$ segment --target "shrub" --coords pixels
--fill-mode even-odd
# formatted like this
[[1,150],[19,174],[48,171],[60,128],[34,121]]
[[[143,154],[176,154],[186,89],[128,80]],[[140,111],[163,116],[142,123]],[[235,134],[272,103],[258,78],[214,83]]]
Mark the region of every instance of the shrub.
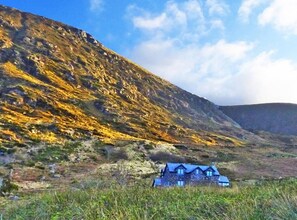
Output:
[[0,187],[0,196],[3,196],[7,195],[12,192],[18,190],[18,186],[11,182],[9,178],[4,178],[1,186]]
[[153,153],[149,156],[152,161],[157,162],[155,161],[164,162],[177,162],[184,163],[186,161],[185,158],[177,155],[172,154],[168,152],[159,151],[154,153]]
[[127,152],[124,149],[120,148],[116,148],[112,146],[108,145],[102,148],[101,147],[101,152],[102,156],[104,156],[107,160],[114,161],[125,160],[129,159]]

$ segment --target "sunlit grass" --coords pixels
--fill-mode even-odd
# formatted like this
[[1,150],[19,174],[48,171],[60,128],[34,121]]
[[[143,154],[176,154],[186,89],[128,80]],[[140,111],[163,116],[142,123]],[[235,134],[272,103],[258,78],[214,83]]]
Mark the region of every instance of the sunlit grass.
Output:
[[19,203],[7,209],[3,217],[9,219],[233,219],[297,219],[297,180],[286,180],[288,181],[266,183],[254,186],[246,186],[229,188],[203,187],[199,187],[160,189],[152,189],[149,185],[143,186],[101,188],[100,181],[94,186],[90,188],[77,190],[70,190],[41,195]]

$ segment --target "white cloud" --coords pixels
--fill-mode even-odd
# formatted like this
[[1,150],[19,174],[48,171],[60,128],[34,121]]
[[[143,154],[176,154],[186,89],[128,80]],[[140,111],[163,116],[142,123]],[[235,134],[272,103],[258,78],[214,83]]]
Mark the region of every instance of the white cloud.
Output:
[[258,20],[261,25],[269,25],[269,24],[276,28],[278,30],[292,33],[296,35],[297,35],[297,7],[296,0],[273,0],[273,2],[259,15]]
[[[176,1],[170,0],[165,3],[164,10],[158,14],[150,12],[133,5],[128,7],[128,13],[133,23],[134,27],[145,33],[151,33],[159,35],[168,36],[174,37],[180,40],[193,41],[198,39],[207,34],[212,30],[224,30],[224,24],[220,17],[226,14],[228,10],[228,6],[216,0],[207,0],[206,9],[201,5],[200,1],[196,0]],[[207,10],[212,18],[208,19]]]
[[261,5],[267,2],[269,0],[243,0],[243,1],[238,11],[238,14],[241,20],[245,22],[248,22],[251,14],[253,10],[260,6]]
[[253,44],[245,42],[228,42],[221,40],[215,43],[200,47],[196,45],[190,45],[182,48],[177,46],[174,41],[160,39],[145,42],[135,47],[131,54],[133,60],[139,63],[153,72],[175,84],[193,93],[207,98],[215,103],[224,105],[229,104],[277,102],[288,102],[297,103],[297,88],[296,84],[297,80],[297,66],[293,61],[286,59],[273,59],[273,52],[264,52],[252,57],[250,52],[255,48]]
[[297,80],[297,65],[290,60],[286,59],[273,59],[272,57],[273,53],[269,52],[263,52],[251,60],[244,63],[239,67],[239,71],[237,75],[230,80],[230,87],[234,92],[233,96],[241,97],[240,98],[239,102],[250,103],[261,103],[278,102],[284,102],[297,103],[297,96],[296,98],[297,90],[296,84]]
[[185,83],[189,78],[189,74],[195,67],[195,62],[198,57],[197,51],[193,48],[189,47],[185,47],[179,48],[174,40],[157,39],[153,39],[141,43],[134,48],[130,55],[133,60],[147,68],[153,72],[166,79],[172,82],[175,82],[180,85]]
[[229,13],[229,8],[227,4],[223,1],[215,0],[206,0],[206,5],[208,6],[209,10],[208,9],[209,14],[213,16],[216,15],[227,15],[225,14]]
[[214,19],[210,21],[210,24],[211,30],[214,29],[216,29],[225,30],[225,26],[222,20],[218,19]]
[[95,11],[99,12],[97,11],[102,11],[103,7],[103,0],[90,0],[89,5],[90,3],[90,10],[95,12]]
[[133,20],[134,26],[138,28],[150,30],[164,27],[164,26],[166,22],[167,17],[165,13],[162,13],[162,14],[156,17],[137,17],[133,18]]
[[226,76],[226,75],[230,74],[230,70],[234,64],[243,59],[247,54],[253,47],[253,45],[245,42],[236,42],[230,43],[223,41],[225,40],[221,40],[216,43],[212,45],[207,45],[199,49],[199,73],[209,77],[213,75],[215,76],[222,75]]
[[[128,56],[133,60],[155,73],[186,90],[209,99],[218,104],[234,104],[268,102],[292,102],[297,103],[297,88],[294,84],[297,80],[297,65],[289,59],[276,59],[271,51],[255,53],[256,45],[250,42],[242,41],[228,41],[218,38],[207,44],[203,43],[206,37],[217,35],[217,31],[224,31],[223,13],[218,9],[209,10],[218,1],[210,1],[202,7],[199,0],[191,0],[180,2],[171,0],[166,3],[164,10],[156,14],[137,8],[130,11],[130,16],[135,28],[140,30],[144,33],[142,41],[134,46]],[[256,7],[254,1],[244,0],[241,13],[249,18],[252,8]],[[269,15],[265,22],[271,21]]]
[[257,11],[258,23],[263,26],[270,25],[279,31],[283,31],[286,34],[292,34],[297,35],[297,7],[296,0],[243,0],[243,1],[238,11],[238,14],[241,20],[245,22],[248,22],[253,11]]
[[[168,1],[166,4],[164,11],[159,14],[154,14],[137,7],[137,6],[133,5],[128,8],[129,13],[133,23],[134,27],[138,28],[145,32],[148,31],[152,31],[161,30],[165,33],[169,32],[178,27],[186,26],[189,20],[191,20],[189,15],[191,10],[191,15],[193,18],[197,18],[197,9],[193,8],[193,5],[186,9],[181,7],[181,6],[174,2]],[[201,14],[200,9],[198,9],[198,14]],[[187,5],[183,4],[183,7]]]
[[224,86],[232,76],[236,72],[234,68],[246,57],[248,53],[253,47],[253,45],[245,42],[239,42],[229,43],[223,40],[218,41],[214,44],[204,46],[190,45],[180,47],[172,40],[155,39],[149,41],[143,42],[139,45],[137,45],[131,53],[131,58],[151,71],[179,86],[189,91],[199,95],[207,97],[214,101],[220,101],[222,95],[226,98],[228,90],[224,89]]

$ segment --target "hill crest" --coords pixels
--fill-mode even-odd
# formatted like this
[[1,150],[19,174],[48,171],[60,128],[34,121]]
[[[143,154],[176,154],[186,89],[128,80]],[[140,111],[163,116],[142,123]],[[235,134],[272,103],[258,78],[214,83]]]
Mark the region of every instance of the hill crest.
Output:
[[287,135],[297,135],[297,127],[296,123],[297,119],[297,105],[289,103],[267,103],[265,104],[244,105],[230,106],[221,106],[220,109],[227,115],[235,121],[245,129],[255,132],[258,131],[264,131],[276,134]]

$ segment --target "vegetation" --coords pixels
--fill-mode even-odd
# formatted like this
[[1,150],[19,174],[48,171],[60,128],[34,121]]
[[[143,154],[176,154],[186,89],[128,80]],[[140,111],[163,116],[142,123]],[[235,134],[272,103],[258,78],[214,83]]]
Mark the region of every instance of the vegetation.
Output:
[[183,163],[187,161],[184,160],[186,159],[182,157],[171,153],[159,151],[154,153],[153,152],[150,156],[150,158],[152,161],[156,161],[165,162],[165,163],[169,161],[174,162],[179,162]]
[[297,219],[297,180],[288,180],[269,182],[264,182],[251,186],[243,186],[237,185],[230,188],[204,187],[173,188],[165,189],[155,189],[151,188],[147,185],[138,185],[121,187],[111,186],[107,187],[104,183],[98,182],[94,185],[77,190],[69,190],[61,192],[49,193],[27,198],[12,205],[6,207],[3,213],[5,219],[233,219]]

